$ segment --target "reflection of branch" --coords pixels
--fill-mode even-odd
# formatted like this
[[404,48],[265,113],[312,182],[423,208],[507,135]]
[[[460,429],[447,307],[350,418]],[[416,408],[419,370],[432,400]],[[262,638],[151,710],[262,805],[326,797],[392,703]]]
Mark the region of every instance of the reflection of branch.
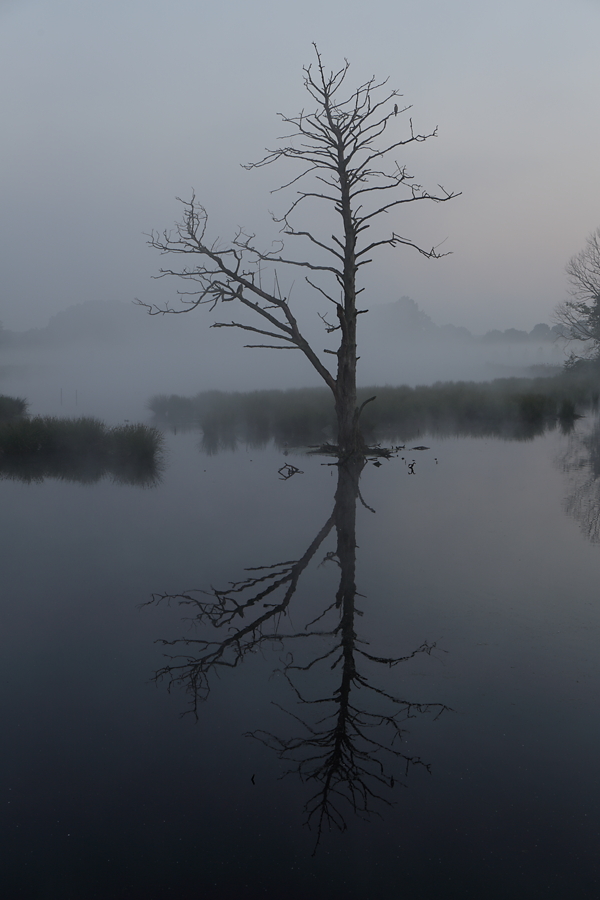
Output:
[[595,478],[589,478],[578,486],[565,501],[565,511],[579,523],[582,530],[592,543],[600,543],[600,485]]
[[589,433],[572,432],[566,452],[557,460],[563,472],[570,476],[571,490],[564,503],[565,511],[578,522],[582,530],[593,544],[600,542],[600,423],[596,421]]
[[[194,646],[195,656],[183,654],[170,657],[174,661],[157,671],[156,679],[168,678],[170,684],[184,684],[191,697],[191,710],[197,718],[199,702],[207,698],[210,691],[209,676],[217,666],[236,667],[248,653],[254,652],[262,642],[280,641],[284,638],[277,631],[281,615],[286,614],[301,575],[333,527],[334,518],[332,514],[302,557],[296,561],[289,561],[269,566],[248,568],[246,572],[259,572],[240,582],[232,582],[227,590],[195,590],[177,594],[154,594],[151,602],[176,601],[181,605],[191,605],[195,611],[195,625],[208,624],[217,629],[224,627],[232,628],[238,620],[255,613],[248,624],[231,631],[222,641],[188,637],[160,643],[166,646]],[[274,632],[265,633],[264,628],[275,620]],[[260,602],[263,609],[259,612],[253,610]],[[277,592],[284,589],[283,597],[277,599]],[[266,602],[268,597],[275,602]]]
[[[298,737],[282,738],[263,730],[257,730],[250,735],[275,751],[280,759],[292,764],[285,774],[298,774],[303,781],[312,783],[316,789],[304,805],[305,825],[315,824],[317,831],[315,851],[319,845],[324,827],[346,830],[345,806],[361,817],[368,818],[376,801],[391,805],[382,792],[395,786],[395,777],[386,771],[386,759],[402,762],[405,778],[411,766],[421,766],[430,772],[430,766],[418,757],[406,754],[401,746],[405,730],[402,726],[405,721],[419,714],[434,712],[436,720],[448,707],[439,703],[415,703],[398,697],[369,683],[366,677],[356,671],[353,655],[339,643],[340,654],[331,667],[343,662],[340,684],[332,696],[307,700],[290,677],[290,670],[308,671],[315,663],[330,659],[334,650],[302,667],[289,662],[283,671],[300,704],[323,706],[327,712],[313,726],[304,718],[284,710],[303,727],[305,734]],[[370,659],[393,666],[422,652],[430,654],[435,645],[424,644],[408,656],[394,659],[381,659],[362,653]],[[373,712],[365,708],[367,692],[371,692],[376,701],[387,701],[388,711]],[[353,692],[364,692],[361,704],[351,700]]]
[[[326,828],[345,829],[347,811],[367,818],[379,801],[391,805],[383,792],[394,787],[396,777],[405,777],[412,766],[430,767],[419,757],[406,754],[403,746],[404,722],[420,714],[433,713],[436,719],[448,707],[442,703],[410,701],[394,690],[373,684],[368,672],[376,666],[395,667],[421,654],[430,655],[436,645],[425,642],[409,654],[390,657],[373,654],[357,636],[356,621],[364,613],[356,607],[356,508],[364,459],[349,465],[338,464],[338,481],[333,512],[300,560],[247,569],[248,577],[224,590],[194,591],[173,595],[154,595],[153,601],[171,600],[194,607],[194,624],[227,630],[222,639],[186,638],[161,643],[189,647],[191,653],[173,657],[155,676],[186,687],[191,697],[191,710],[197,718],[199,703],[209,695],[211,675],[221,666],[235,667],[266,642],[296,648],[283,659],[283,676],[303,710],[302,716],[274,704],[303,729],[299,736],[281,736],[259,728],[249,735],[276,752],[290,766],[286,774],[294,773],[315,789],[304,805],[305,823],[316,827],[315,852]],[[337,539],[335,551],[326,552],[323,562],[334,561],[339,567],[339,583],[334,597],[298,631],[285,632],[280,629],[281,617],[288,614],[301,576],[335,525]],[[319,685],[326,685],[331,672],[337,673],[337,681],[310,697],[310,688],[299,684],[304,679],[318,678]],[[391,768],[400,762],[402,769],[395,775]]]

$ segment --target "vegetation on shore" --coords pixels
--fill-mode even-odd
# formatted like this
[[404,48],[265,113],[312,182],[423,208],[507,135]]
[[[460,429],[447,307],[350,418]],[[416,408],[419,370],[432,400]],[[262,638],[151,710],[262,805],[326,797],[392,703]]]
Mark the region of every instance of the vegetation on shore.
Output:
[[21,416],[0,423],[0,478],[9,478],[26,482],[40,481],[48,477],[91,484],[109,476],[114,482],[142,486],[150,486],[159,480],[161,468],[161,452],[164,440],[162,433],[155,428],[140,424],[109,427],[98,419],[87,417],[72,419],[38,416],[30,418]]
[[15,398],[4,395],[0,395],[0,423],[2,423],[26,416],[28,404],[26,400],[22,398]]
[[[440,382],[430,386],[371,387],[359,389],[359,402],[377,397],[364,407],[361,421],[365,437],[371,442],[385,440],[396,442],[410,441],[422,433],[443,434],[490,435],[512,439],[527,439],[558,425],[568,431],[576,418],[597,405],[600,394],[600,374],[595,367],[586,367],[549,377],[497,379],[491,382]],[[335,436],[335,414],[330,393],[324,388],[298,389],[227,393],[215,390],[200,393],[193,397],[157,395],[148,403],[157,424],[181,430],[200,428],[203,434],[203,448],[209,452],[236,447],[238,440],[259,447],[273,439],[278,446],[321,445]]]

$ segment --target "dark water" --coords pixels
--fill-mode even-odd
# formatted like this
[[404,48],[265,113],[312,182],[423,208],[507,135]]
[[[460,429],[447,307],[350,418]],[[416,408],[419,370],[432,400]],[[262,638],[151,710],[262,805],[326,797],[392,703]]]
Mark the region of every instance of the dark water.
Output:
[[[365,468],[359,483],[362,500],[338,487],[337,472],[318,458],[255,449],[209,456],[199,454],[197,434],[171,436],[163,483],[147,490],[104,482],[94,485],[0,482],[2,517],[2,877],[4,896],[64,900],[86,898],[350,898],[596,897],[600,895],[598,782],[600,653],[597,449],[592,423],[583,419],[569,438],[556,432],[529,442],[423,438],[429,449]],[[218,659],[235,664],[207,668],[209,698],[190,716],[192,666],[181,670],[182,684],[151,679],[174,652],[197,664],[206,644],[163,646],[156,639],[230,642]],[[221,629],[194,623],[198,605],[142,605],[154,594],[193,590],[192,599],[213,605],[221,599]],[[326,762],[337,736],[353,756],[345,775]],[[286,461],[304,471],[285,481],[276,472]],[[356,500],[356,556],[339,541],[352,536]],[[339,791],[318,801],[329,773]],[[241,616],[231,603],[254,597]],[[341,684],[348,673],[354,680],[345,700]],[[279,592],[255,597],[279,579]],[[230,587],[249,578],[246,594]]]

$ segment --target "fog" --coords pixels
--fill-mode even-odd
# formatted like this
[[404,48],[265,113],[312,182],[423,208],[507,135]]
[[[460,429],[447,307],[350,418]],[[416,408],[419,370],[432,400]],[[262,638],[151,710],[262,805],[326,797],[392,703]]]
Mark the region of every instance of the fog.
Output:
[[[6,89],[0,102],[3,130],[1,175],[3,275],[0,321],[10,331],[44,327],[50,316],[77,303],[104,300],[165,302],[174,290],[151,280],[161,261],[146,247],[144,232],[169,227],[181,212],[175,197],[188,197],[193,187],[210,212],[215,235],[226,239],[242,224],[268,243],[274,233],[268,210],[281,211],[281,196],[268,193],[288,176],[286,169],[245,172],[239,164],[258,158],[281,134],[277,111],[293,115],[306,104],[301,67],[312,60],[311,40],[318,42],[328,67],[350,60],[353,85],[375,74],[400,90],[419,131],[439,129],[437,139],[409,148],[401,160],[420,182],[434,190],[439,183],[463,196],[442,206],[422,205],[396,218],[392,225],[425,246],[441,245],[453,255],[432,263],[407,249],[381,254],[364,278],[371,306],[409,295],[440,325],[451,323],[477,332],[514,327],[530,331],[537,322],[549,322],[566,289],[564,266],[598,224],[596,181],[600,120],[595,116],[600,8],[589,0],[510,0],[502,5],[463,0],[454,3],[376,0],[367,10],[356,2],[285,4],[265,0],[208,5],[186,0],[172,2],[68,0],[25,0],[0,3],[0,69]],[[251,360],[233,351],[219,375],[209,362],[187,357],[189,384],[215,380],[225,386],[268,381],[273,360]],[[139,366],[133,345],[129,357],[101,374],[109,385],[117,371]],[[277,363],[275,379],[308,380],[288,359],[289,372]],[[434,377],[459,374],[439,366]],[[407,117],[398,117],[398,131],[408,128]],[[408,367],[417,378],[418,355]],[[377,373],[364,368],[362,378],[374,379]],[[158,378],[162,362],[156,358],[152,363]]]
[[[31,413],[62,415],[95,415],[112,422],[143,418],[149,397],[156,394],[192,395],[210,389],[246,391],[273,387],[288,388],[323,384],[301,352],[244,348],[245,335],[233,329],[211,329],[217,315],[204,307],[181,315],[149,316],[146,310],[132,303],[91,302],[77,305],[53,317],[44,328],[18,332],[4,331],[0,345],[0,393],[28,398]],[[547,326],[539,326],[534,335],[516,331],[475,336],[463,328],[439,327],[411,298],[403,297],[392,303],[377,306],[360,318],[358,384],[429,384],[439,380],[489,380],[494,378],[549,373],[564,361],[565,346]],[[306,332],[315,348],[335,347],[335,341],[327,335],[315,308],[304,315]]]

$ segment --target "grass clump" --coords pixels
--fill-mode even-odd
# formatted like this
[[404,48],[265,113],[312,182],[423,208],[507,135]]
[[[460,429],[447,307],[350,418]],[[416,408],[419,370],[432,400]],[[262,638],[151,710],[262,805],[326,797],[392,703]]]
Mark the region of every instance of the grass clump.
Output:
[[100,420],[89,417],[74,419],[35,416],[0,424],[0,476],[28,482],[42,480],[47,477],[93,484],[108,475],[114,482],[146,486],[155,484],[160,477],[163,436],[156,428],[143,425],[107,426]]
[[3,395],[0,395],[0,423],[9,421],[20,418],[26,415],[28,404],[26,400],[22,398],[15,398]]

